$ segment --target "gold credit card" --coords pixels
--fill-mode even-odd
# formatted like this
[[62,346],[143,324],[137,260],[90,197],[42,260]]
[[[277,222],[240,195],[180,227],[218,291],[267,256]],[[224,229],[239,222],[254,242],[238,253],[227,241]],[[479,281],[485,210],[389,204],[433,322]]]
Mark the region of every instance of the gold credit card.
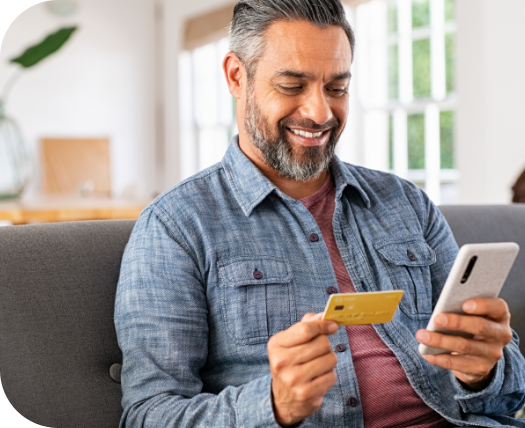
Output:
[[344,293],[331,295],[327,303],[322,320],[334,320],[340,325],[352,325],[375,324],[390,322],[395,312],[404,293],[402,290],[397,291],[366,292],[362,293]]

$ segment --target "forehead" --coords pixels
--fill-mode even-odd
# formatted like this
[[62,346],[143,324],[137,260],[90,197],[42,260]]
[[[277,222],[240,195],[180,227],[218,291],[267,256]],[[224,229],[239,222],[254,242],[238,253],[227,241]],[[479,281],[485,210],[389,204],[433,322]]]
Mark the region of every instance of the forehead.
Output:
[[332,75],[336,73],[349,72],[352,58],[350,43],[346,34],[342,28],[336,26],[332,26],[322,29],[307,21],[279,21],[271,25],[266,32],[265,47],[265,52],[259,63],[259,67],[267,73],[284,69],[305,72],[318,75],[319,73]]

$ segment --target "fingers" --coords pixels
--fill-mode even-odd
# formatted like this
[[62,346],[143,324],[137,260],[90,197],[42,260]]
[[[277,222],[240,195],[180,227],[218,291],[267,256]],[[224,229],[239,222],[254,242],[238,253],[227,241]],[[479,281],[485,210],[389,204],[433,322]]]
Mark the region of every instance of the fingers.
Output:
[[311,386],[313,391],[324,391],[325,394],[329,389],[333,387],[337,381],[337,376],[334,370],[331,370],[316,378],[311,382]]
[[317,337],[311,341],[309,343],[297,346],[292,357],[294,364],[302,364],[329,353],[332,352],[332,346],[327,336],[322,335]]
[[495,299],[489,298],[478,298],[476,299],[470,299],[464,302],[462,308],[467,314],[486,316],[495,321],[506,321],[510,320],[510,314],[508,306],[504,300],[499,298]]
[[422,357],[430,363],[452,371],[461,380],[466,383],[470,383],[477,382],[489,375],[492,370],[493,366],[484,358],[467,355],[460,355],[443,354],[439,355],[427,355]]
[[502,348],[499,344],[489,343],[482,341],[456,336],[452,336],[424,330],[421,330],[416,333],[416,338],[419,342],[429,346],[440,348],[451,352],[455,352],[461,355],[477,356],[486,359],[491,365],[502,357]]
[[300,385],[310,385],[310,388],[316,389],[311,382],[318,378],[323,376],[328,373],[333,371],[337,364],[337,356],[332,352],[324,355],[313,360],[298,366],[294,366],[287,370],[280,371],[280,380],[290,388],[294,388]]
[[311,382],[306,384],[301,384],[294,388],[287,388],[288,393],[283,397],[283,401],[279,402],[276,398],[275,384],[272,382],[272,389],[274,396],[274,409],[277,422],[282,426],[288,426],[300,421],[314,413],[322,406],[324,396],[329,389],[335,385],[337,378],[336,373],[332,370],[320,376]]
[[288,329],[275,335],[271,338],[269,343],[274,342],[279,346],[288,348],[293,347],[310,342],[311,340],[320,335],[330,335],[335,333],[338,329],[338,324],[332,321],[315,320],[317,321],[305,322],[299,322]]
[[290,348],[282,348],[274,343],[268,344],[268,348],[269,352],[272,356],[271,363],[273,370],[278,371],[286,367],[302,364],[320,357],[331,352],[331,345],[329,340],[325,335],[317,337],[311,341],[305,344],[299,345],[293,349],[293,352],[290,352]]
[[508,324],[504,322],[500,323],[480,316],[449,314],[440,313],[434,319],[434,323],[437,327],[448,330],[460,331],[474,335],[492,341],[501,342],[507,344],[512,340],[512,333]]

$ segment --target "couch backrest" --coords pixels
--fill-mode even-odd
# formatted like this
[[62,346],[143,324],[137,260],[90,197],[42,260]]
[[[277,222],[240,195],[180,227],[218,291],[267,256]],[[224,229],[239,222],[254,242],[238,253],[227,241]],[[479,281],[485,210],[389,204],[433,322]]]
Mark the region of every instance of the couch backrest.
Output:
[[445,216],[453,232],[459,246],[468,243],[515,242],[519,244],[521,249],[500,295],[508,303],[511,313],[511,325],[521,338],[520,349],[525,356],[525,204],[514,204],[516,205],[486,206],[443,206],[439,208]]
[[122,355],[117,343],[113,321],[114,301],[122,254],[134,225],[134,221],[104,221],[0,228],[0,375],[3,388],[12,405],[26,418],[45,427],[64,428],[117,428],[122,411],[119,379]]

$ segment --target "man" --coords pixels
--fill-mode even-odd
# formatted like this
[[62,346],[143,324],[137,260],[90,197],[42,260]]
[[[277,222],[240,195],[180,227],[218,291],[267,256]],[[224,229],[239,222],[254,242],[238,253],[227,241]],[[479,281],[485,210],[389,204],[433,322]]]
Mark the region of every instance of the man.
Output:
[[[346,122],[354,38],[339,0],[242,0],[236,5],[231,28],[231,49],[223,63],[228,88],[237,101],[239,136],[234,139],[222,162],[194,176],[158,198],[142,214],[126,248],[117,295],[115,321],[123,358],[122,386],[124,412],[120,427],[367,427],[525,426],[508,416],[524,405],[524,362],[511,331],[506,303],[498,299],[477,299],[463,304],[468,316],[444,314],[437,318],[441,327],[476,334],[472,340],[429,332],[424,329],[458,250],[444,218],[422,191],[395,176],[342,163],[333,152]],[[392,323],[337,328],[337,324],[319,319],[330,293],[402,289],[406,293]],[[422,357],[417,351],[418,342],[449,349],[454,354]]]

